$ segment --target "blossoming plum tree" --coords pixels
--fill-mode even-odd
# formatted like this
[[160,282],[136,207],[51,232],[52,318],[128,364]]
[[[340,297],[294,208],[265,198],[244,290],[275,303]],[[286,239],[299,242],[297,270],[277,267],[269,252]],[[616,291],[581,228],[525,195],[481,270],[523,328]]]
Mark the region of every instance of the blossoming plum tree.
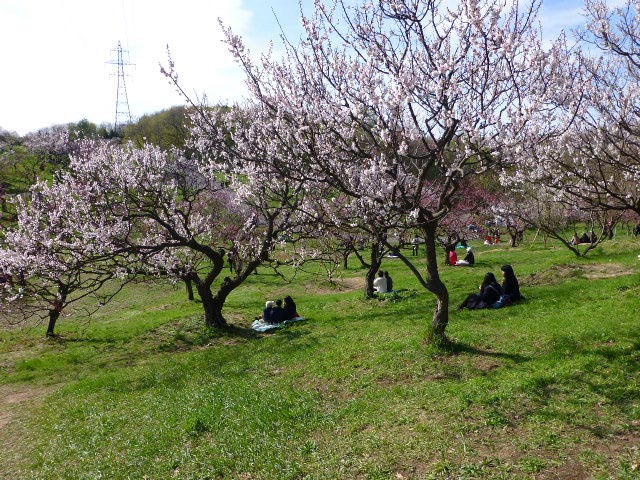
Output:
[[[586,24],[578,33],[581,47],[563,67],[564,76],[557,77],[558,89],[564,88],[568,95],[573,92],[574,100],[568,103],[557,102],[564,114],[558,121],[566,127],[562,134],[532,145],[528,153],[524,154],[515,175],[507,175],[509,183],[541,183],[554,190],[566,199],[573,198],[576,205],[587,205],[596,210],[632,211],[640,214],[640,109],[638,103],[640,96],[640,6],[639,0],[626,0],[621,7],[611,7],[604,0],[587,0],[585,4]],[[572,81],[577,70],[580,75],[579,83]]]
[[[228,130],[242,133],[244,141],[235,143],[237,157],[259,161],[254,149],[287,152],[280,157],[282,173],[291,178],[321,182],[369,207],[402,215],[423,233],[427,255],[426,278],[413,268],[423,285],[438,298],[431,329],[436,339],[444,340],[448,317],[449,298],[447,288],[440,278],[437,265],[436,240],[438,223],[449,213],[463,178],[493,168],[505,147],[521,142],[520,134],[536,112],[541,132],[553,113],[545,109],[548,95],[555,92],[552,79],[564,50],[556,48],[544,53],[534,24],[538,3],[522,6],[478,0],[464,0],[451,10],[441,3],[404,0],[365,2],[354,8],[339,0],[328,2],[316,0],[314,14],[302,19],[306,35],[297,45],[286,40],[283,59],[267,52],[257,63],[246,50],[241,39],[225,28],[229,49],[246,72],[253,114],[251,125],[234,124]],[[426,196],[435,201],[424,202]]]
[[[35,187],[29,200],[22,200],[18,226],[7,233],[2,246],[0,268],[4,283],[3,304],[36,308],[43,303],[49,305],[50,335],[60,313],[69,303],[101,289],[110,279],[157,275],[193,282],[202,300],[206,325],[218,327],[228,325],[221,311],[228,295],[252,273],[260,263],[268,260],[276,241],[283,232],[295,232],[292,213],[303,191],[285,179],[271,183],[257,165],[229,170],[226,165],[210,158],[205,162],[185,158],[178,150],[164,151],[148,144],[140,148],[98,140],[88,140],[79,143],[66,169],[58,172],[52,185],[42,182]],[[225,252],[233,249],[235,256],[234,275],[222,278]]]
[[[202,300],[207,326],[223,327],[227,325],[222,309],[228,295],[244,281],[260,264],[268,259],[278,236],[291,229],[293,208],[302,191],[286,181],[268,183],[264,172],[255,166],[230,170],[210,157],[204,166],[193,159],[187,159],[177,150],[165,151],[151,145],[136,148],[130,145],[124,147],[104,142],[84,142],[87,147],[71,158],[69,170],[62,175],[61,182],[73,188],[91,185],[91,194],[85,197],[93,207],[101,210],[111,222],[121,226],[118,232],[109,232],[110,240],[120,250],[136,255],[136,272],[162,275],[193,282]],[[234,275],[222,278],[225,252],[233,249],[235,256]]]
[[[53,336],[56,323],[65,308],[84,299],[84,309],[89,311],[109,301],[130,277],[120,266],[127,261],[125,252],[119,252],[109,240],[122,225],[108,225],[103,215],[86,202],[86,195],[92,193],[89,185],[82,189],[63,184],[49,185],[45,182],[38,182],[31,188],[29,197],[18,197],[16,225],[8,227],[0,244],[0,309],[18,320],[34,318],[48,318],[46,336]],[[97,299],[90,305],[85,299],[94,295]]]

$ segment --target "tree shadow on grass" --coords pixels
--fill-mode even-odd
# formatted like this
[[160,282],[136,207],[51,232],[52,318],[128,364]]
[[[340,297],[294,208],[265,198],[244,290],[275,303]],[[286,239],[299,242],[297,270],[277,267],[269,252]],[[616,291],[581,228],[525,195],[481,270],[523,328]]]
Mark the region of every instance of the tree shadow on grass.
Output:
[[[640,373],[640,340],[626,345],[593,344],[591,340],[586,346],[566,341],[557,343],[548,353],[540,355],[542,366],[534,365],[530,370],[524,371],[514,386],[519,395],[526,399],[519,412],[520,418],[533,418],[537,422],[559,422],[566,426],[587,432],[599,439],[610,438],[632,434],[637,436],[640,432],[633,422],[636,418],[637,399],[640,392],[640,388],[635,380]],[[567,361],[571,361],[572,369],[565,368]],[[557,364],[559,368],[549,365],[550,358],[553,364]]]
[[208,330],[213,333],[211,338],[231,337],[247,339],[257,339],[261,337],[260,333],[254,330],[249,327],[245,327],[238,325],[230,324],[220,329],[214,329],[212,328]]
[[500,358],[510,360],[516,363],[521,363],[532,360],[532,357],[522,355],[514,353],[499,352],[486,349],[480,349],[474,346],[462,342],[450,341],[447,344],[440,347],[442,351],[452,355],[456,355],[464,353],[474,355],[485,356],[495,358]]
[[311,332],[307,329],[298,328],[308,324],[308,319],[293,322],[287,322],[277,328],[263,332],[259,332],[249,327],[231,324],[221,329],[208,329],[211,339],[218,339],[229,338],[251,340],[258,340],[270,336],[277,335],[288,340],[294,340],[303,337]]

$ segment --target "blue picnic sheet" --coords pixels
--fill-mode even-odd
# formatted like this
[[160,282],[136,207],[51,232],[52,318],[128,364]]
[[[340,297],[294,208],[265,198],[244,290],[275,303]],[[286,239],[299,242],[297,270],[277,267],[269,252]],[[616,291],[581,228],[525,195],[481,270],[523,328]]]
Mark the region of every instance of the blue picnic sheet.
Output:
[[251,326],[252,329],[259,332],[264,332],[275,329],[280,328],[285,325],[289,323],[300,321],[305,319],[302,317],[295,317],[291,319],[287,320],[280,323],[273,324],[264,322],[262,319],[254,320]]

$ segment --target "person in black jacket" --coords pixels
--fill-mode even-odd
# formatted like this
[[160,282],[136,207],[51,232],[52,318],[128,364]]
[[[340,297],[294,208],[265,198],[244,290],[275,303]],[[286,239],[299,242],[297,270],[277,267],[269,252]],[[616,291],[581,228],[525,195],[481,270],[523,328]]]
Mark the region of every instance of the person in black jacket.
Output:
[[392,292],[393,290],[393,280],[388,271],[384,271],[384,277],[386,278],[387,282],[387,292]]
[[298,317],[296,305],[291,296],[286,296],[284,299],[284,320],[288,320]]
[[284,319],[284,311],[282,307],[282,299],[277,299],[275,303],[275,307],[273,309],[271,313],[271,323],[278,324],[276,323],[280,323],[285,320]]
[[494,274],[489,271],[485,276],[479,290],[481,291],[476,294],[470,294],[458,308],[459,309],[467,308],[472,309],[487,308],[489,307],[499,300],[502,293],[502,288],[498,283]]
[[[265,307],[263,311],[262,320],[266,323],[272,323],[272,319],[271,319],[274,306],[275,305],[273,301],[267,301]],[[255,318],[260,320],[260,317]]]
[[500,268],[503,274],[503,281],[502,286],[503,292],[507,297],[507,303],[514,302],[523,299],[519,287],[519,283],[516,277],[513,269],[511,265],[505,265]]
[[461,266],[473,266],[475,263],[475,258],[472,247],[468,246],[466,249],[467,252],[464,258],[456,263],[456,265]]

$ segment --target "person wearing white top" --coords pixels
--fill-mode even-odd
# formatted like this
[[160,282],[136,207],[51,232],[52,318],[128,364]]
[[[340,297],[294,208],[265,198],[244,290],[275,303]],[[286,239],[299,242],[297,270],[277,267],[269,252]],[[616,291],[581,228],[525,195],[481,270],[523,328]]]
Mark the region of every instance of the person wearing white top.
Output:
[[384,276],[383,272],[379,270],[378,275],[378,277],[374,280],[373,285],[377,293],[387,293],[387,280]]

